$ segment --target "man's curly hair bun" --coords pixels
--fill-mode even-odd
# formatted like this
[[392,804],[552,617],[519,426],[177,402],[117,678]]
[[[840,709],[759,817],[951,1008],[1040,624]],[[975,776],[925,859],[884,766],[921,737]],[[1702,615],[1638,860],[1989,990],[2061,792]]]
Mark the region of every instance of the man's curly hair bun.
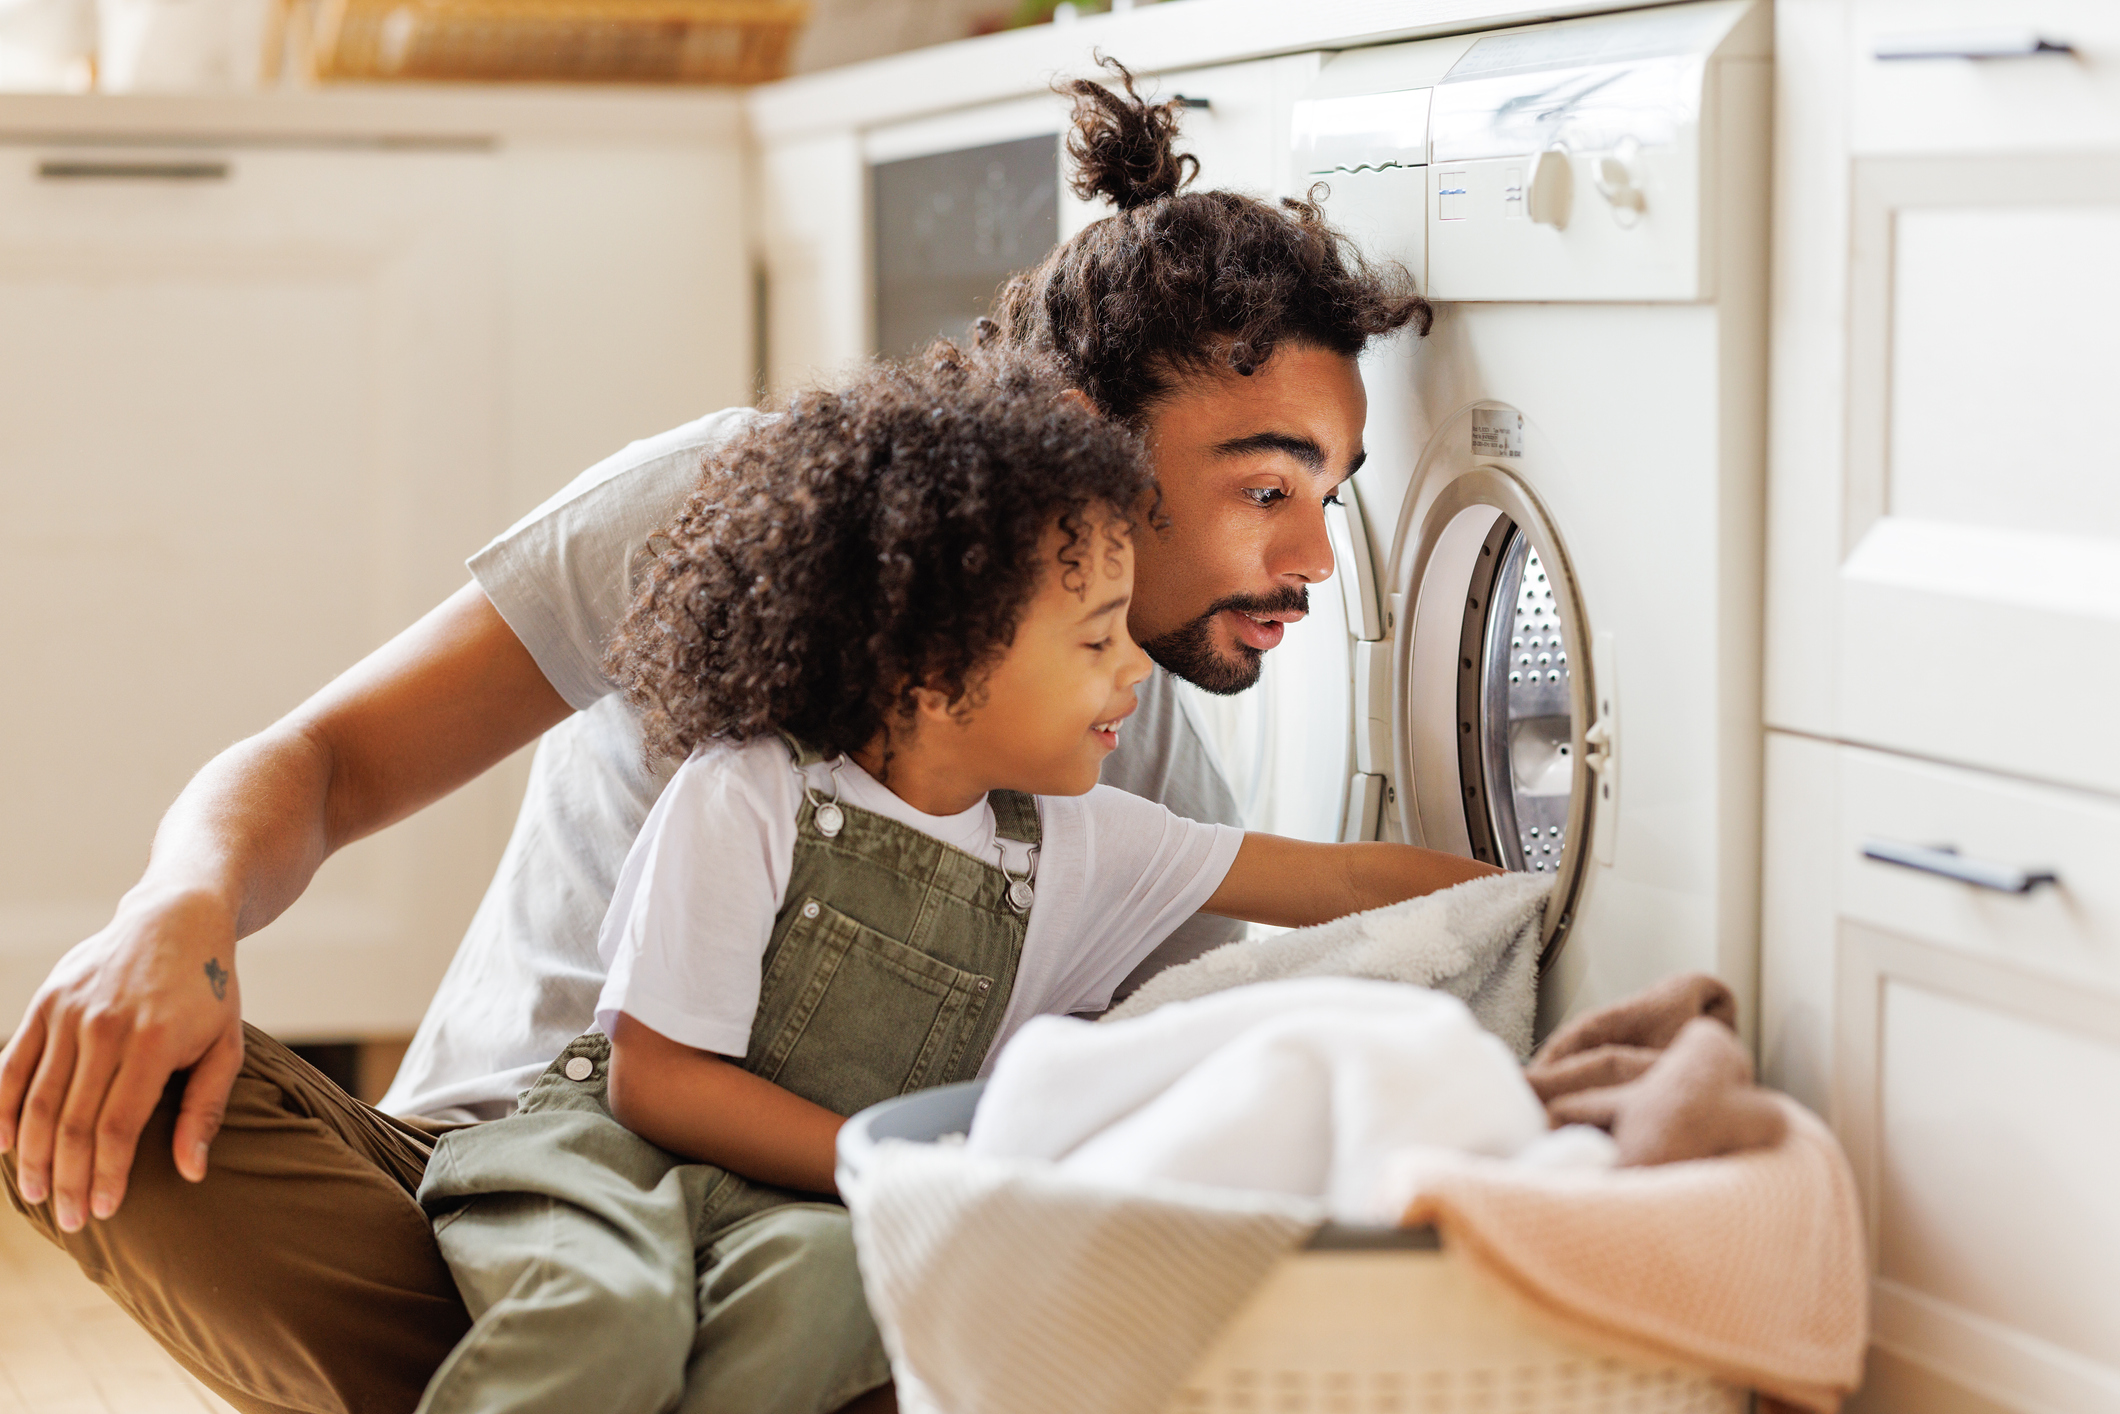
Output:
[[1075,79],[1056,86],[1074,100],[1072,123],[1065,145],[1071,165],[1070,189],[1083,200],[1107,199],[1122,212],[1177,194],[1199,171],[1197,158],[1175,151],[1180,103],[1175,99],[1154,105],[1140,98],[1133,75],[1121,63],[1099,56],[1102,63],[1117,75],[1125,96],[1092,79]]
[[778,415],[761,417],[708,456],[702,480],[674,520],[648,542],[656,555],[607,655],[606,669],[640,714],[648,758],[682,757],[707,740],[741,742],[782,730],[829,754],[864,748],[913,704],[916,686],[937,687],[968,708],[977,704],[981,677],[1007,647],[1048,563],[1044,537],[1057,524],[1063,533],[1058,572],[1086,578],[1092,561],[1114,550],[1118,525],[1152,498],[1152,480],[1137,436],[1093,410],[1044,359],[1021,352],[976,354],[941,341],[916,360],[872,365],[842,387],[798,392]]
[[1057,86],[1076,101],[1068,142],[1072,189],[1085,199],[1108,197],[1117,208],[1005,283],[975,335],[982,346],[1035,350],[1056,360],[1067,377],[1109,415],[1136,427],[1188,377],[1226,373],[1249,378],[1289,344],[1357,356],[1370,340],[1409,327],[1425,335],[1434,315],[1408,272],[1394,261],[1372,261],[1325,220],[1323,188],[1275,202],[1235,191],[1195,189],[1196,159],[1176,152],[1178,102],[1152,103],[1140,97],[1132,74],[1115,60],[1102,59],[1117,87],[1083,77]]

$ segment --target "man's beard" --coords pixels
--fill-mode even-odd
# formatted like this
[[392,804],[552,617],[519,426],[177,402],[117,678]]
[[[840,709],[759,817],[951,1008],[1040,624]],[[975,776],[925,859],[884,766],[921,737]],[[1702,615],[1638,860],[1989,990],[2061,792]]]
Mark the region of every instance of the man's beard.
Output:
[[1213,619],[1226,609],[1259,614],[1308,610],[1307,589],[1290,587],[1269,596],[1235,595],[1216,602],[1201,616],[1140,645],[1155,663],[1205,691],[1218,695],[1235,695],[1255,686],[1263,670],[1264,651],[1239,641],[1234,644],[1235,660],[1223,655],[1214,644]]

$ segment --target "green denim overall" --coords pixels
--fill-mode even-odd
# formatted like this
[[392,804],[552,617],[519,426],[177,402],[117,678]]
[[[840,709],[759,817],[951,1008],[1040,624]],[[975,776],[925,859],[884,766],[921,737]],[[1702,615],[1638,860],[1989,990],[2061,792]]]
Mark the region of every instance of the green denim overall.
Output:
[[[686,1161],[633,1134],[612,1118],[605,1099],[610,1038],[598,1032],[574,1040],[522,1097],[515,1116],[444,1135],[418,1194],[475,1324],[428,1384],[420,1414],[507,1410],[613,1414],[822,1414],[889,1380],[889,1368],[862,1293],[846,1211],[831,1199],[750,1181],[713,1165]],[[905,1092],[973,1078],[992,1046],[1012,991],[1028,918],[1026,881],[905,825],[824,796],[805,782],[789,882],[762,961],[761,993],[742,1067],[841,1115]],[[989,796],[1000,836],[1036,847],[1041,835],[1035,800],[1009,791]],[[790,741],[799,772],[819,756]]]

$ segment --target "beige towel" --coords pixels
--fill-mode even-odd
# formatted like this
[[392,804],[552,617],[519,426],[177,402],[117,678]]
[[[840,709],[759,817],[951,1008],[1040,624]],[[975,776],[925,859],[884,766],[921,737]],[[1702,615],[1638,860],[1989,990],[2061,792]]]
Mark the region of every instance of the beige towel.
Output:
[[1856,1190],[1846,1159],[1825,1125],[1795,1102],[1775,1095],[1787,1118],[1787,1134],[1777,1146],[1719,1158],[1603,1171],[1547,1169],[1437,1150],[1404,1154],[1393,1180],[1410,1196],[1402,1220],[1407,1226],[1434,1222],[1452,1245],[1552,1316],[1586,1333],[1702,1366],[1729,1383],[1755,1388],[1803,1409],[1831,1414],[1860,1383],[1867,1328],[1867,1263]]

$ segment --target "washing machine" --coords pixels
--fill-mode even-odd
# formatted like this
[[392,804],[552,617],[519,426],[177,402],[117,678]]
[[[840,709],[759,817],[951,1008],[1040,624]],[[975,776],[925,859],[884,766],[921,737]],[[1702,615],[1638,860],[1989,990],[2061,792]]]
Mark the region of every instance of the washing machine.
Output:
[[1438,309],[1428,337],[1392,339],[1366,359],[1368,460],[1333,517],[1339,587],[1273,655],[1255,699],[1202,704],[1254,826],[1316,837],[1402,839],[1553,877],[1543,933],[1542,1028],[1680,970],[1710,970],[1737,990],[1748,1025],[1756,993],[1760,806],[1765,310],[1771,22],[1763,0],[1714,0],[1341,53],[1327,59],[1289,117],[1298,186],[1322,185],[1327,215],[1374,256],[1402,261]]

